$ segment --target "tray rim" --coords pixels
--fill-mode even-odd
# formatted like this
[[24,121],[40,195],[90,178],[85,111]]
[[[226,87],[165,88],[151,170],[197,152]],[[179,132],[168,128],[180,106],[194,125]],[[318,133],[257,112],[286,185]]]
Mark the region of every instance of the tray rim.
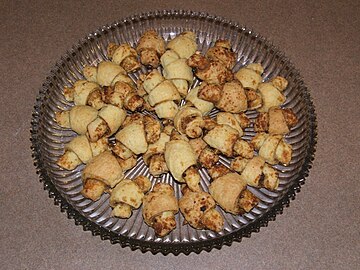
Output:
[[271,41],[249,28],[220,16],[218,16],[204,12],[185,10],[180,9],[178,10],[158,10],[140,13],[129,16],[109,24],[105,24],[78,41],[71,49],[65,52],[51,69],[49,74],[38,91],[34,107],[33,106],[30,132],[30,136],[32,156],[40,182],[43,182],[44,190],[48,191],[49,198],[53,198],[55,205],[59,206],[61,212],[66,212],[69,219],[74,219],[75,225],[81,225],[84,231],[91,231],[93,236],[99,236],[103,240],[109,240],[111,244],[119,244],[123,247],[130,247],[131,250],[139,249],[144,253],[149,251],[153,254],[161,253],[165,255],[171,254],[178,255],[181,253],[188,255],[193,252],[198,254],[202,251],[210,252],[213,248],[220,249],[224,245],[230,246],[234,242],[241,242],[243,237],[250,237],[252,233],[260,231],[261,227],[266,227],[270,221],[274,221],[277,215],[282,214],[284,207],[289,207],[290,201],[295,199],[297,193],[300,192],[301,188],[309,174],[315,156],[317,140],[317,118],[314,105],[309,91],[304,82],[302,77],[291,61],[284,54],[282,56],[292,68],[302,83],[304,92],[303,97],[309,109],[310,119],[310,139],[306,157],[298,177],[294,180],[292,184],[288,189],[287,193],[272,206],[270,210],[257,219],[240,229],[232,233],[213,239],[196,242],[182,243],[164,243],[150,242],[129,238],[106,229],[89,220],[72,207],[55,187],[47,173],[46,169],[41,162],[41,158],[42,154],[38,146],[42,142],[38,137],[39,118],[40,118],[39,110],[47,93],[48,88],[51,87],[51,77],[56,76],[56,72],[72,54],[76,52],[86,41],[111,28],[130,21],[147,18],[154,16],[196,16],[210,18],[216,22],[221,22],[246,32],[251,35],[264,40],[273,49],[283,53],[278,47],[273,45]]

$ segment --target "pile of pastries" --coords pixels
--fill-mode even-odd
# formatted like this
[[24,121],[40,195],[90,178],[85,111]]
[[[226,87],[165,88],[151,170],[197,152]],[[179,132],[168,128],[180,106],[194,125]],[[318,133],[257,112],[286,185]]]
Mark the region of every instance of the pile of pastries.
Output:
[[[158,237],[164,237],[181,224],[176,224],[175,215],[180,211],[189,225],[197,229],[206,229],[219,232],[223,229],[224,219],[218,208],[234,215],[240,215],[250,211],[260,201],[246,186],[276,190],[279,184],[278,172],[272,165],[290,163],[292,156],[292,148],[284,138],[297,123],[298,119],[291,109],[281,107],[287,99],[283,93],[288,83],[285,78],[278,76],[264,82],[262,76],[264,69],[259,63],[252,63],[233,72],[237,59],[228,40],[217,40],[204,55],[198,51],[196,34],[187,30],[167,42],[154,30],[150,29],[143,33],[135,47],[125,44],[108,44],[107,59],[96,66],[85,66],[83,70],[84,79],[76,81],[71,87],[64,87],[63,96],[74,105],[68,110],[56,112],[55,119],[60,127],[72,129],[77,134],[64,148],[64,152],[57,161],[57,165],[66,170],[72,170],[81,164],[85,164],[82,174],[82,195],[96,202],[105,192],[110,194],[109,203],[112,209],[112,216],[125,219],[131,216],[133,210],[142,207],[142,213],[145,223],[152,228]],[[182,197],[178,200],[171,185],[159,182],[153,185],[147,176],[139,176],[134,179],[124,179],[124,173],[135,166],[140,157],[148,167],[150,174],[155,177],[168,173],[181,185]],[[199,171],[204,167],[211,180],[207,193],[200,185],[201,177]],[[254,126],[256,134],[250,141],[242,139],[245,129]],[[244,113],[249,110],[255,110],[259,113],[255,120],[250,120]],[[229,168],[218,161],[221,155],[231,160]],[[128,75],[134,72],[142,73],[136,83]],[[207,116],[214,108],[219,111],[214,118]],[[197,87],[192,87],[196,79],[200,82]]]

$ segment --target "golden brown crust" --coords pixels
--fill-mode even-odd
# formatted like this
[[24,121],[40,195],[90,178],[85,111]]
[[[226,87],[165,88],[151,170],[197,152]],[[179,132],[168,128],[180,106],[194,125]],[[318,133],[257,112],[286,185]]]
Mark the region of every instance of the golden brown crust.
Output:
[[136,50],[140,55],[141,63],[147,66],[152,66],[150,67],[155,68],[159,66],[160,61],[159,59],[161,55],[165,52],[165,42],[161,36],[153,29],[150,29],[143,33],[143,34],[140,38],[137,45]]
[[82,179],[85,184],[88,179],[95,179],[104,183],[109,187],[113,187],[122,180],[124,175],[123,171],[116,158],[110,151],[105,151],[90,160],[90,161],[85,167],[82,173]]
[[212,167],[219,161],[219,157],[211,148],[207,147],[206,148],[202,150],[198,158],[201,165],[208,169]]
[[209,49],[206,53],[206,57],[211,61],[218,61],[222,63],[226,68],[230,70],[234,67],[235,63],[235,53],[231,51],[230,41],[226,40],[219,40],[215,42],[215,46],[210,48]]
[[239,174],[235,173],[229,173],[217,178],[211,183],[209,187],[209,191],[212,196],[219,206],[227,212],[231,213],[236,215],[241,213],[242,208],[238,204],[239,199],[243,191],[246,190],[246,182]]
[[187,191],[184,195],[179,201],[179,207],[181,212],[185,218],[188,223],[193,227],[197,229],[211,228],[219,231],[222,229],[216,228],[219,226],[212,226],[212,223],[219,218],[213,214],[213,216],[208,216],[206,220],[204,217],[206,213],[215,208],[215,202],[211,195],[205,192],[197,192]]
[[154,228],[157,234],[162,236],[167,233],[174,228],[174,223],[171,214],[168,218],[171,225],[163,232],[164,227],[163,225],[168,223],[164,222],[164,223],[158,220],[163,213],[169,213],[169,212],[173,215],[177,213],[179,208],[178,203],[174,195],[174,190],[170,185],[163,183],[156,183],[152,191],[145,195],[143,199],[143,216],[145,223]]
[[182,182],[186,181],[183,178],[183,173],[191,166],[197,164],[197,158],[195,153],[191,146],[188,142],[181,140],[173,140],[166,143],[165,156],[166,164],[174,178],[178,181]]
[[225,175],[231,172],[229,168],[228,168],[222,164],[217,164],[208,169],[208,172],[210,176],[213,180],[220,177]]
[[206,143],[213,148],[214,148],[220,151],[225,155],[229,157],[233,156],[233,146],[237,139],[238,139],[239,135],[238,131],[227,125],[218,125],[207,133],[203,138]]
[[245,91],[241,84],[236,81],[231,81],[233,82],[228,82],[224,84],[221,97],[219,101],[217,102],[216,107],[226,112],[237,113],[243,112],[243,111],[247,110],[247,99]]

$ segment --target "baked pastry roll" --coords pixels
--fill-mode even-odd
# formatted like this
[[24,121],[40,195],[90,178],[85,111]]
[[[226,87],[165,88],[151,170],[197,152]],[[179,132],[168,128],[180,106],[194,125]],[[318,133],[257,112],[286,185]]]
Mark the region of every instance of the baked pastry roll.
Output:
[[140,60],[143,65],[153,67],[151,68],[156,68],[159,66],[160,62],[159,60],[161,56],[165,51],[165,42],[163,38],[153,29],[150,29],[143,33],[138,42],[136,49],[140,56]]
[[133,180],[139,187],[144,194],[148,192],[151,188],[151,182],[148,177],[141,175],[139,176],[138,176],[134,179]]
[[126,112],[124,110],[117,107],[109,104],[104,106],[98,113],[98,117],[88,124],[87,128],[88,132],[87,134],[91,142],[94,142],[105,136],[105,137],[109,137],[118,131],[126,116]]
[[190,90],[185,98],[187,102],[188,101],[200,111],[204,115],[208,113],[214,108],[214,104],[211,102],[205,100],[198,97],[198,93],[201,86],[199,86]]
[[239,172],[248,185],[259,188],[262,187],[266,188],[270,190],[276,190],[279,184],[278,171],[265,162],[264,158],[257,156],[251,159],[248,159],[240,157],[235,158],[231,163],[231,168],[236,171]]
[[185,181],[183,175],[187,169],[197,163],[197,158],[195,153],[191,146],[188,142],[181,140],[173,140],[166,143],[165,154],[165,158],[167,166],[173,177],[178,181],[184,183]]
[[177,213],[179,209],[177,200],[174,194],[174,190],[169,184],[161,183],[156,183],[152,191],[145,195],[143,199],[143,217],[146,224],[154,229],[156,235],[160,237],[164,237],[176,228],[175,214]]
[[196,37],[195,33],[190,31],[185,31],[176,36],[175,38],[169,41],[167,45],[167,49],[176,52],[176,53],[179,57],[180,58],[187,59],[192,55],[194,54],[197,48]]
[[277,107],[271,107],[268,112],[260,113],[259,114],[255,122],[254,128],[256,132],[268,132],[269,134],[280,135],[284,135],[289,133],[291,128],[297,124],[298,120],[296,116],[291,109],[284,109]]
[[110,86],[117,75],[121,74],[126,76],[126,72],[122,67],[115,63],[107,61],[102,61],[96,66],[98,67],[90,66],[85,66],[83,71],[85,78],[89,81],[91,81],[96,82],[102,86]]
[[167,101],[156,105],[155,107],[155,111],[157,115],[160,119],[173,119],[178,111],[178,105],[173,101]]
[[237,121],[240,125],[240,126],[243,130],[248,127],[250,126],[251,122],[250,120],[245,113],[246,112],[240,112],[242,113],[234,114],[233,114]]
[[133,72],[139,69],[140,68],[140,64],[137,58],[137,53],[135,49],[133,48],[128,44],[122,44],[118,45],[114,43],[109,43],[108,47],[107,48],[107,55],[110,60],[115,63],[123,67],[126,72]]
[[160,103],[167,101],[180,100],[180,96],[176,88],[172,82],[168,80],[164,80],[154,88],[153,88],[149,94],[148,101],[151,106],[155,106]]
[[236,79],[241,82],[242,86],[246,89],[256,90],[261,82],[262,82],[262,79],[261,74],[262,74],[264,70],[260,63],[252,63],[242,68],[237,72],[235,74]]
[[211,85],[203,83],[198,91],[198,98],[214,103],[215,107],[225,112],[238,113],[245,111],[248,107],[248,103],[247,96],[245,91],[239,82],[235,81],[230,81],[232,82],[227,82],[223,85]]
[[145,131],[146,135],[146,139],[148,143],[153,143],[159,140],[161,131],[161,125],[159,121],[148,115],[144,115],[143,118]]
[[172,119],[175,115],[179,107],[173,101],[179,101],[181,98],[174,84],[169,80],[165,80],[165,79],[158,70],[153,70],[148,74],[140,77],[140,81],[138,83],[139,87],[145,90],[148,94],[147,100],[150,106],[155,107],[155,111],[159,118],[163,118]]
[[132,156],[126,159],[124,159],[117,157],[118,162],[121,167],[122,167],[123,171],[126,171],[131,169],[136,166],[137,162],[137,160],[136,156]]
[[261,94],[257,91],[250,89],[246,89],[245,93],[247,98],[248,110],[254,110],[260,108],[262,105],[262,99]]
[[111,215],[116,217],[123,218],[130,218],[133,209],[137,209],[141,206],[144,195],[144,193],[141,188],[137,184],[137,183],[129,179],[124,179],[119,183],[112,189],[111,194],[109,201],[110,206],[113,208]]
[[168,171],[166,164],[164,155],[166,143],[170,141],[170,136],[163,132],[160,135],[159,139],[155,142],[151,144],[150,143],[146,152],[143,156],[143,159],[146,165],[149,166],[149,173],[154,176],[159,176],[159,175]]
[[218,150],[226,156],[231,157],[233,154],[233,147],[235,143],[238,139],[239,135],[238,131],[228,125],[224,124],[217,126],[208,132],[203,138],[206,143],[213,148],[217,149]]
[[282,92],[283,91],[287,88],[288,84],[288,82],[285,78],[280,76],[277,76],[273,78],[268,81],[280,91]]
[[103,92],[102,97],[105,102],[121,107],[123,103],[125,108],[133,111],[141,109],[144,104],[144,101],[142,97],[140,97],[135,89],[135,84],[127,74],[125,70],[120,66],[112,62],[103,61],[98,64],[98,67],[89,66],[85,66],[83,72],[87,80],[96,82],[102,86],[106,86]]
[[144,105],[145,101],[137,92],[132,81],[130,82],[128,81],[128,77],[117,76],[115,80],[116,80],[113,86],[103,87],[102,97],[105,103],[111,104],[116,106],[120,108],[124,107],[129,110],[134,112],[142,109]]
[[[287,85],[287,82],[285,78],[278,76],[277,78],[276,76],[275,84],[273,84],[274,80],[270,80],[269,82],[259,84],[258,89],[261,95],[262,99],[262,106],[257,110],[260,112],[266,112],[272,107],[278,107],[284,103],[286,99],[286,98],[282,93],[284,85],[288,86]],[[279,83],[279,81],[286,81],[286,83]]]
[[61,111],[55,113],[55,119],[58,124],[62,127],[66,128],[70,128],[78,134],[82,135],[87,132],[87,127],[90,123],[96,119],[98,115],[98,111],[94,108],[90,106],[84,105],[75,105],[69,110]]
[[199,163],[206,168],[208,168],[208,169],[214,166],[219,160],[219,155],[216,154],[214,150],[209,147],[205,147],[201,152],[198,158]]
[[200,86],[198,90],[198,98],[212,103],[215,104],[219,101],[222,95],[223,89],[223,85],[217,85],[209,84],[205,82],[203,82]]
[[201,136],[202,134],[202,130],[204,126],[204,122],[203,120],[201,111],[193,107],[187,106],[183,106],[177,113],[174,118],[174,125],[177,131],[181,134],[185,134],[190,138],[196,138]]
[[112,188],[123,179],[124,176],[123,171],[116,158],[110,151],[105,151],[100,154],[92,158],[87,164],[84,169],[82,173],[83,188],[81,194],[85,197],[95,201],[99,199],[104,191],[108,188]]
[[228,81],[233,81],[233,74],[222,62],[218,61],[211,60],[200,54],[200,52],[196,52],[187,60],[187,64],[191,67],[195,69],[195,76],[208,84],[222,84]]
[[248,190],[246,188],[247,183],[239,174],[235,173],[229,173],[215,179],[209,186],[209,191],[212,196],[218,205],[227,212],[231,213],[235,215],[242,214],[245,212],[249,212],[253,207],[257,205],[258,199]]
[[220,177],[225,175],[231,173],[231,170],[222,164],[215,164],[215,165],[207,169],[208,172],[210,176],[213,180]]
[[235,53],[231,50],[231,46],[229,41],[227,40],[217,40],[214,46],[212,47],[207,51],[205,56],[211,61],[218,61],[222,63],[227,69],[231,70],[234,66],[236,62],[235,55]]
[[292,149],[291,145],[287,144],[284,139],[281,135],[270,135],[266,133],[258,133],[251,141],[255,149],[259,151],[259,156],[263,157],[268,163],[273,165],[280,163],[287,166],[290,162],[292,157]]
[[254,148],[252,144],[244,140],[240,139],[238,139],[234,144],[233,148],[233,152],[234,156],[238,156],[250,159],[251,158],[253,158],[254,154]]
[[133,156],[134,154],[132,151],[120,142],[116,140],[113,144],[110,145],[111,151],[118,157],[125,160]]
[[189,142],[190,145],[193,149],[197,158],[199,157],[203,149],[205,149],[207,146],[206,142],[201,138],[198,138],[194,139],[190,139]]
[[88,105],[93,107],[98,110],[105,105],[102,99],[102,91],[100,86],[96,82],[92,82],[84,80],[79,80],[74,83],[72,87],[65,87],[63,91],[64,93],[65,99],[69,101],[73,101],[75,105]]
[[120,142],[133,152],[134,154],[138,155],[146,152],[148,147],[148,143],[146,139],[146,135],[143,121],[141,118],[140,120],[134,121],[127,124],[117,132],[115,136],[116,140]]
[[216,205],[214,200],[211,195],[207,193],[202,191],[198,192],[194,192],[190,190],[186,189],[182,197],[179,201],[179,208],[185,219],[190,225],[196,229],[209,229],[213,231],[218,232],[222,230],[224,224],[224,220],[221,214],[215,209]]
[[163,75],[165,79],[171,80],[176,87],[178,91],[183,97],[187,94],[189,87],[193,81],[193,73],[191,67],[187,66],[186,59],[180,57],[177,53],[171,50],[167,50],[161,57],[161,61],[163,68]]
[[238,82],[234,81],[230,82],[228,82],[224,84],[221,97],[219,101],[216,103],[216,107],[224,111],[234,113],[239,113],[244,111],[247,110],[247,98],[245,92],[245,91],[242,86]]
[[106,137],[94,143],[90,142],[85,135],[81,135],[73,138],[70,142],[65,145],[65,151],[63,155],[58,159],[56,163],[61,167],[67,170],[72,170],[82,163],[87,164],[91,158],[109,149]]
[[219,112],[216,117],[216,120],[217,124],[222,125],[227,125],[238,131],[240,138],[243,134],[243,131],[240,125],[240,124],[234,114],[225,112]]

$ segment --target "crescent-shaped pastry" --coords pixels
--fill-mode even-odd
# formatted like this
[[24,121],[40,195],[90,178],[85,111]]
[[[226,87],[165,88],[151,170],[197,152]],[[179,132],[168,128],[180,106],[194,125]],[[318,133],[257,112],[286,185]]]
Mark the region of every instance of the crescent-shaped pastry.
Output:
[[140,38],[137,45],[136,50],[140,55],[141,63],[145,65],[146,66],[151,66],[152,68],[156,68],[158,67],[160,63],[159,59],[161,55],[165,52],[165,42],[163,38],[153,29],[150,29],[143,33],[143,34]]
[[235,143],[233,147],[234,155],[249,159],[253,158],[254,154],[254,148],[252,144],[244,140],[240,139],[238,139]]
[[200,88],[200,86],[199,86],[190,90],[187,95],[185,99],[190,102],[193,105],[204,115],[208,113],[214,108],[214,104],[211,102],[205,100],[198,97],[198,93]]
[[205,82],[209,84],[222,84],[229,81],[233,80],[233,75],[231,71],[224,66],[221,62],[217,61],[211,61],[207,59],[199,53],[196,53],[190,57],[187,61],[187,63],[190,67],[195,68],[196,72],[195,73],[196,77]]
[[161,131],[161,125],[159,121],[148,115],[144,115],[143,117],[144,127],[146,135],[146,139],[148,143],[153,143],[159,140]]
[[207,133],[203,138],[206,143],[213,148],[217,149],[218,150],[225,155],[229,157],[233,156],[233,147],[235,143],[239,137],[239,135],[238,131],[228,125],[218,125]]
[[[112,189],[111,194],[109,201],[110,206],[113,208],[112,215],[121,218],[130,218],[132,209],[137,209],[141,206],[144,194],[140,187],[133,181],[128,179],[124,179],[119,183]],[[130,212],[124,210],[124,204],[130,206]],[[125,206],[127,210],[129,207],[128,207]]]
[[95,108],[89,106],[83,105],[76,105],[69,110],[61,111],[55,113],[55,120],[61,127],[70,128],[77,133],[81,135],[85,134],[87,131],[87,127],[91,122],[97,118],[98,112]]
[[110,104],[105,106],[98,112],[98,117],[87,126],[88,134],[90,141],[94,142],[105,136],[105,137],[109,137],[115,133],[119,128],[125,119],[126,115],[125,111],[116,106]]
[[195,153],[191,146],[188,142],[181,140],[173,140],[166,143],[165,156],[165,160],[170,172],[175,179],[180,182],[185,182],[183,175],[187,169],[197,163],[197,158]]
[[141,121],[135,121],[131,123],[130,123],[123,127],[120,131],[116,133],[115,138],[129,149],[135,154],[138,155],[146,152],[148,147],[148,144],[146,140],[146,136],[143,122]]
[[203,120],[201,111],[193,107],[187,106],[183,106],[178,112],[175,116],[174,119],[174,125],[177,131],[181,134],[185,134],[189,137],[192,138],[196,138],[201,136],[202,134],[202,130],[205,124]]
[[201,153],[207,146],[206,142],[201,138],[197,138],[195,139],[191,139],[190,138],[189,143],[193,149],[198,159]]
[[82,172],[83,188],[82,192],[83,196],[92,200],[98,200],[104,191],[106,187],[112,188],[123,179],[123,171],[116,158],[110,151],[105,151],[97,156],[92,158],[87,164]]
[[72,87],[64,87],[64,95],[67,101],[73,101],[75,105],[88,105],[93,107],[98,110],[105,105],[102,99],[102,94],[100,86],[96,82],[92,82],[84,80],[79,80],[74,83]]
[[249,159],[238,157],[231,161],[231,168],[236,171],[240,173],[248,185],[259,188],[264,187],[270,190],[276,190],[279,184],[278,171],[275,169],[265,162],[265,161],[260,155],[251,159]]
[[87,126],[97,117],[98,113],[98,111],[92,107],[88,106],[80,105],[76,106],[74,106],[70,111],[70,125],[72,130],[79,134],[85,134],[87,130]]
[[168,101],[180,100],[181,98],[175,86],[172,82],[168,80],[164,80],[153,89],[152,90],[149,94],[149,96],[148,100],[150,105],[153,106],[163,102]]
[[[241,214],[249,211],[258,203],[258,199],[250,192],[246,188],[247,183],[239,174],[235,173],[229,173],[217,178],[211,183],[209,187],[209,191],[212,196],[219,206],[227,212],[231,213],[235,215]],[[252,195],[251,197],[246,199],[246,203],[240,200],[246,195]]]
[[[163,75],[166,79],[170,80],[176,85],[177,89],[182,96],[185,96],[187,92],[189,86],[192,84],[193,80],[193,73],[191,67],[189,67],[186,63],[186,59],[181,58],[169,63],[165,66],[164,67],[163,71]],[[166,52],[162,57],[162,59],[167,56]]]
[[269,82],[273,85],[280,91],[282,92],[283,91],[287,88],[288,84],[288,82],[285,78],[280,76],[275,76],[277,77],[272,78]]
[[251,141],[251,142],[255,149],[259,151],[259,155],[263,157],[269,164],[273,165],[279,163],[286,165],[290,163],[292,156],[292,149],[291,145],[286,143],[281,135],[270,135],[266,133],[261,132],[256,135]]
[[199,161],[201,165],[208,169],[213,167],[219,160],[219,155],[216,154],[214,150],[209,147],[205,147],[201,152],[198,158]]
[[205,56],[209,59],[213,61],[218,61],[222,63],[226,68],[230,70],[234,67],[235,63],[235,53],[231,51],[231,46],[229,41],[227,40],[217,40],[214,46],[212,47],[207,51]]
[[126,75],[126,71],[120,66],[112,62],[107,61],[103,61],[99,63],[97,67],[89,66],[85,66],[83,72],[87,80],[96,82],[102,86],[110,86],[117,75],[120,74]]
[[223,218],[219,212],[217,212],[215,208],[216,204],[214,200],[211,195],[207,193],[202,191],[196,192],[190,191],[192,190],[187,190],[184,195],[179,201],[179,208],[185,219],[190,225],[196,229],[209,229],[218,232],[222,230],[224,223]]
[[156,105],[155,107],[155,111],[158,117],[162,119],[170,119],[170,120],[174,118],[178,111],[178,105],[175,104],[174,101],[167,101]]
[[93,143],[89,142],[88,138],[84,135],[80,135],[73,138],[70,142],[65,145],[65,153],[57,160],[57,164],[61,167],[68,170],[72,170],[82,163],[86,164],[94,156],[96,156],[102,152],[108,149],[107,139],[97,141],[97,142]]
[[152,191],[145,195],[143,199],[143,216],[145,223],[149,226],[153,228],[157,236],[162,237],[166,235],[176,228],[175,214],[179,211],[178,202],[175,197],[173,188],[169,184],[161,183],[156,183]]
[[113,43],[110,43],[107,48],[108,57],[115,63],[123,67],[126,72],[133,72],[139,69],[140,68],[140,64],[137,59],[137,53],[135,49],[133,48],[128,44],[122,44],[118,45]]
[[277,107],[281,105],[285,102],[286,98],[285,97],[272,83],[268,82],[267,83],[263,83],[259,84],[258,89],[261,95],[262,99],[262,106],[257,110],[260,112],[266,112],[272,107]]
[[118,157],[125,160],[133,156],[134,154],[132,151],[120,142],[116,140],[114,144],[110,145],[112,152]]
[[160,135],[159,139],[155,142],[151,144],[150,143],[147,150],[143,155],[143,159],[146,165],[149,165],[151,157],[158,154],[164,154],[165,150],[166,143],[170,141],[170,136],[163,132]]
[[176,36],[175,38],[169,41],[167,45],[167,49],[169,49],[175,51],[179,57],[179,58],[183,58],[187,59],[188,58],[195,53],[196,49],[197,49],[196,36],[194,32],[189,31],[185,31]]
[[290,109],[284,109],[277,107],[271,107],[267,113],[265,112],[259,114],[255,122],[254,128],[256,132],[267,132],[274,135],[284,135],[289,133],[291,128],[297,124],[298,120],[294,112]]
[[216,117],[216,120],[217,124],[222,125],[227,125],[238,131],[240,137],[243,136],[243,131],[240,125],[240,124],[234,114],[226,112],[219,112]]
[[151,188],[151,182],[148,177],[141,175],[139,176],[138,176],[132,181],[136,183],[144,194],[148,192]]
[[242,68],[237,72],[235,74],[236,79],[241,82],[242,86],[246,89],[256,90],[261,82],[262,82],[262,79],[261,74],[262,74],[264,70],[262,66],[261,65],[257,63],[253,63],[246,66]]
[[224,111],[234,113],[239,113],[244,111],[247,110],[247,97],[244,89],[241,85],[241,84],[236,81],[231,81],[233,82],[228,82],[224,84],[221,96],[219,101],[217,102],[216,107]]

